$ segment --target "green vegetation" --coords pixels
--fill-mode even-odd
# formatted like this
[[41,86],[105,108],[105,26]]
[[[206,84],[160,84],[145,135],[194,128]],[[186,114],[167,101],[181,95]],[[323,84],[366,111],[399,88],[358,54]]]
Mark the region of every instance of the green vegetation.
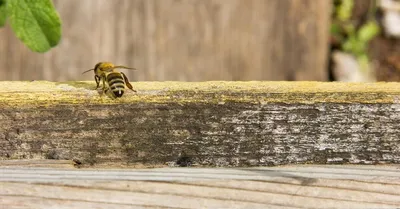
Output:
[[6,7],[5,0],[0,0],[0,27],[4,25],[6,21],[7,16],[6,11]]
[[38,52],[46,52],[58,44],[61,37],[61,22],[57,13],[51,0],[0,0],[0,26],[3,26],[8,18],[11,28],[20,40],[33,51]]
[[375,20],[374,17],[376,10],[376,2],[372,0],[369,10],[367,20],[361,24],[356,25],[355,21],[351,20],[354,4],[354,0],[336,0],[334,9],[331,29],[331,33],[335,40],[339,42],[340,47],[342,51],[352,54],[356,57],[360,65],[363,70],[368,69],[369,62],[368,53],[368,45],[370,41],[380,33],[380,29],[378,24]]

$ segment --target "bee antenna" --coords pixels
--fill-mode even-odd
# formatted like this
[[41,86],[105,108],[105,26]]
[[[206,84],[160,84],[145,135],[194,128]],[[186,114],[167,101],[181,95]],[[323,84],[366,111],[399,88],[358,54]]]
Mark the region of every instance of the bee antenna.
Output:
[[89,69],[91,70],[84,71],[82,74],[86,73],[95,69]]
[[124,69],[137,70],[136,68],[132,68],[124,66],[115,66],[113,67],[114,69],[119,68]]

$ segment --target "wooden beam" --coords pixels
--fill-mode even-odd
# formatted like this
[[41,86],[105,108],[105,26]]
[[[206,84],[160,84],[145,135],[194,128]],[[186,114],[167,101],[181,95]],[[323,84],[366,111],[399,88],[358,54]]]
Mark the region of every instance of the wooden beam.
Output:
[[101,96],[94,90],[95,82],[67,82],[59,83],[39,81],[25,82],[14,82],[2,81],[0,85],[0,156],[1,160],[14,159],[48,159],[71,160],[80,165],[109,164],[159,166],[167,165],[174,166],[252,166],[275,165],[294,163],[320,163],[324,164],[347,163],[368,164],[400,162],[400,83],[368,83],[362,84],[346,83],[296,82],[202,82],[198,83],[176,82],[138,82],[133,84],[138,93],[128,91],[122,98],[114,100],[106,96]]
[[166,207],[171,208],[400,208],[400,174],[398,166],[380,166],[330,165],[316,166],[316,165],[240,168],[168,168],[146,169],[82,169],[60,168],[18,167],[10,164],[6,166],[0,166],[0,204],[6,208],[52,208],[56,207],[71,208],[162,208]]

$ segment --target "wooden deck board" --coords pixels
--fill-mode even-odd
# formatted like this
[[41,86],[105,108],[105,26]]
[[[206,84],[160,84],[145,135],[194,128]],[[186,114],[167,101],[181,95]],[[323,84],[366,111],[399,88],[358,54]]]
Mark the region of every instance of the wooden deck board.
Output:
[[19,208],[25,206],[29,208],[47,208],[57,206],[64,208],[75,208],[79,206],[87,208],[106,208],[110,207],[127,208],[164,208],[311,208],[400,208],[400,165],[373,166],[337,165],[296,165],[272,167],[234,168],[169,168],[137,169],[123,169],[89,168],[81,169],[53,167],[31,167],[7,165],[1,165],[0,170],[0,204],[9,208]]

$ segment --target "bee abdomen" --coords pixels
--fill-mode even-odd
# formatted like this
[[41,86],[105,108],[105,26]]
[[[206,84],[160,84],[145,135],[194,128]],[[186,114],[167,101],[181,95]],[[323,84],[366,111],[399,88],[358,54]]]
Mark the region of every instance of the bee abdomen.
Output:
[[122,97],[122,96],[124,93],[125,88],[125,84],[123,78],[120,74],[111,74],[107,77],[107,81],[109,85],[111,92],[115,97]]

